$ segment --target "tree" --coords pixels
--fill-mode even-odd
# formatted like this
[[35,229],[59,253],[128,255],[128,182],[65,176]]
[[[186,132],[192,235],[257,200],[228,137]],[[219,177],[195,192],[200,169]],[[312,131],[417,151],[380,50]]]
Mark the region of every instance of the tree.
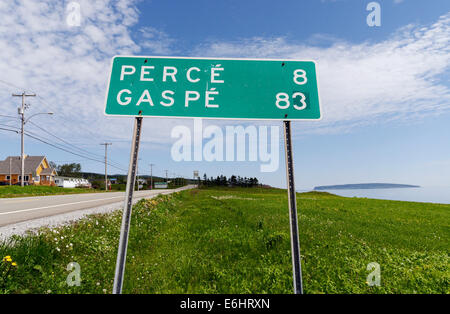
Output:
[[227,178],[228,177],[221,175],[221,180],[220,185],[223,186],[227,186]]
[[232,186],[236,186],[237,184],[237,179],[235,175],[232,175],[229,180],[229,184]]
[[232,175],[228,178],[224,175],[217,176],[216,178],[212,177],[212,175],[209,179],[206,174],[204,174],[203,179],[203,185],[208,186],[229,186],[234,187],[232,186],[245,187],[254,187],[259,185],[259,180],[255,177],[244,177],[233,175]]
[[81,165],[78,163],[72,163],[68,164],[58,165],[56,168],[58,175],[63,176],[77,176],[80,174],[81,170]]

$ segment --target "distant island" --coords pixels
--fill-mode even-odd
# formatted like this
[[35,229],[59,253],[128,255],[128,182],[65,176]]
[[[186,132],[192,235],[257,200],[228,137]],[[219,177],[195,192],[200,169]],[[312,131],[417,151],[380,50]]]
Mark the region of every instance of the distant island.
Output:
[[421,186],[413,185],[402,184],[382,183],[363,183],[361,184],[350,184],[336,185],[322,186],[318,186],[314,187],[314,190],[337,190],[358,189],[378,189],[399,188],[417,188]]

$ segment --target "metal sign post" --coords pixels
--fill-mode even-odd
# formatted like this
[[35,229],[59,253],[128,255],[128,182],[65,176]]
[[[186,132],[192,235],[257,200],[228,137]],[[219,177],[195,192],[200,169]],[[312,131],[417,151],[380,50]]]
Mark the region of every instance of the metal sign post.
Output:
[[142,117],[136,117],[135,120],[133,136],[128,173],[126,191],[126,195],[123,212],[119,245],[117,257],[113,290],[113,294],[120,294],[122,291],[123,280],[125,268],[127,248],[131,216],[133,195],[136,176],[136,172],[142,123]]
[[298,230],[298,221],[297,210],[296,195],[294,179],[294,171],[293,160],[292,145],[290,121],[284,121],[285,156],[286,162],[287,184],[289,208],[290,220],[291,250],[292,254],[293,274],[294,294],[303,294],[301,266],[300,248]]

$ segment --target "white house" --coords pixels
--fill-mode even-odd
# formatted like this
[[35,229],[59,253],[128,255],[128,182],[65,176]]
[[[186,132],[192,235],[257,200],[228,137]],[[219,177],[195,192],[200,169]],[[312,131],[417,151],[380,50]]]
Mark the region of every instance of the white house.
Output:
[[90,182],[86,179],[82,178],[76,178],[68,177],[56,176],[55,179],[55,184],[60,187],[68,188],[83,187],[91,187],[91,186]]

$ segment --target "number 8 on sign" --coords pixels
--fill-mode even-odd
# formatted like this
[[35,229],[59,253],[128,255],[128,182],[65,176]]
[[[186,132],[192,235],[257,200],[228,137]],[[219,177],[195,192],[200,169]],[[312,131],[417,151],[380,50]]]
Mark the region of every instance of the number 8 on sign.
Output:
[[[298,69],[294,71],[294,79],[293,77],[294,83],[295,83],[299,85],[303,85],[307,83],[306,71],[305,71],[301,69]],[[298,78],[302,78],[303,80],[300,82],[299,83]],[[299,71],[302,74],[298,74]]]

